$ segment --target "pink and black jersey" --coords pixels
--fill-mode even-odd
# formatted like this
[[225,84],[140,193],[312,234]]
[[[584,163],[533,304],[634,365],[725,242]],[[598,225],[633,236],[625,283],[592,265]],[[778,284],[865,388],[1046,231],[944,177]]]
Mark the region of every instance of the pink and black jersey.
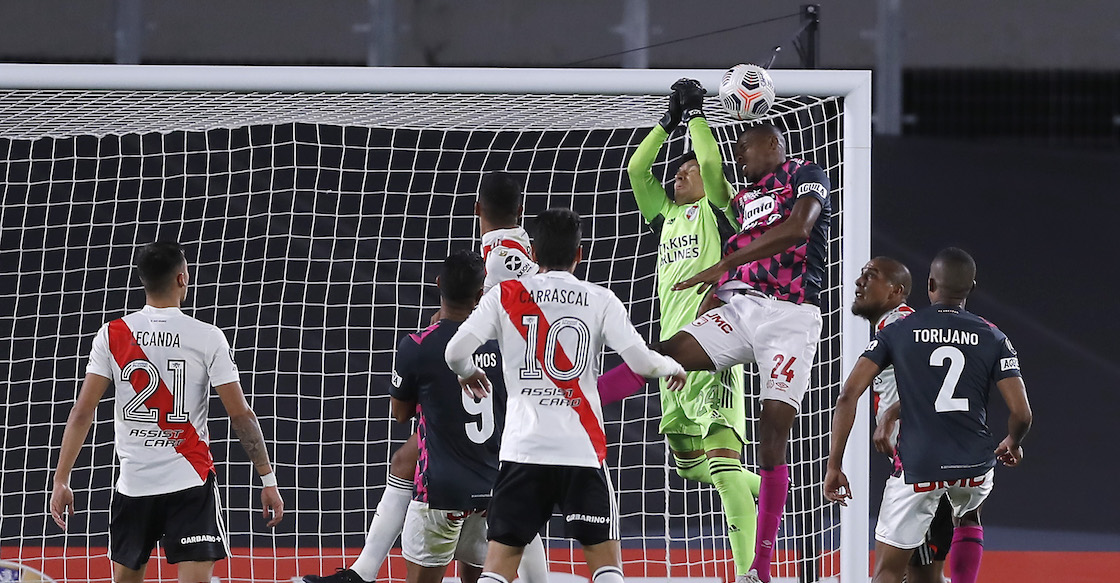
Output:
[[508,390],[507,421],[500,452],[501,460],[521,463],[589,467],[601,467],[606,455],[606,442],[597,383],[599,356],[605,345],[620,352],[644,342],[631,323],[621,302],[610,290],[578,279],[566,271],[551,271],[503,282],[488,292],[460,330],[481,340],[497,338],[503,359],[504,376]]
[[746,263],[723,277],[719,282],[722,289],[749,287],[779,299],[798,303],[818,304],[826,266],[827,237],[831,221],[830,182],[823,169],[813,163],[791,157],[774,172],[765,176],[750,188],[742,190],[731,200],[741,229],[726,242],[724,254],[726,255],[746,246],[771,229],[788,219],[797,200],[803,196],[810,196],[820,202],[822,209],[807,239],[774,256]]
[[537,273],[538,265],[530,259],[531,245],[529,237],[523,227],[506,229],[496,229],[482,235],[482,254],[485,264],[486,277],[484,283],[484,292],[501,282]]
[[122,465],[116,486],[120,493],[133,497],[163,494],[203,485],[214,468],[207,426],[210,388],[239,381],[239,374],[226,338],[218,328],[185,315],[177,308],[158,308],[146,306],[141,310],[105,324],[94,337],[87,372],[111,379],[115,390],[114,418],[116,451]]
[[390,394],[398,400],[417,402],[419,455],[414,480],[414,500],[428,503],[430,508],[442,510],[470,511],[486,509],[498,471],[498,453],[504,424],[506,395],[497,343],[493,341],[483,344],[473,355],[474,362],[487,373],[493,384],[493,391],[489,398],[476,401],[462,390],[455,375],[446,364],[444,354],[448,342],[460,327],[460,322],[444,319],[424,330],[402,338],[398,346]]

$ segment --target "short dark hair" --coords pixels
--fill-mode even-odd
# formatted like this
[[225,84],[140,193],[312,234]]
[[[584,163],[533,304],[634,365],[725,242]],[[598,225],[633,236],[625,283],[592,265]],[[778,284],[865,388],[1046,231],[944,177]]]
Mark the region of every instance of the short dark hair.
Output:
[[906,265],[896,259],[886,256],[878,256],[873,259],[879,264],[882,273],[892,285],[900,285],[903,289],[904,299],[908,298],[912,290],[913,283],[911,274]]
[[517,224],[523,199],[522,185],[513,175],[502,171],[494,171],[484,175],[480,183],[478,198],[482,212],[489,222],[504,224]]
[[758,124],[747,126],[739,136],[738,141],[746,139],[754,139],[760,136],[771,136],[776,137],[783,152],[787,150],[784,133],[777,126],[769,122],[763,122]]
[[975,261],[970,254],[960,248],[950,247],[941,250],[936,255],[931,266],[931,274],[944,294],[950,297],[960,299],[966,298],[974,287],[977,269]]
[[563,208],[547,209],[538,215],[534,222],[535,235],[532,243],[536,259],[539,266],[546,269],[568,270],[574,262],[580,248],[582,233],[579,214],[569,209]]
[[448,301],[455,303],[470,303],[476,298],[479,291],[483,288],[485,276],[485,265],[481,256],[476,252],[464,249],[453,252],[444,260],[439,280],[439,289],[441,297]]
[[184,250],[179,242],[169,241],[161,241],[147,244],[140,248],[136,257],[136,265],[141,282],[148,293],[161,293],[167,291],[174,277],[186,261]]

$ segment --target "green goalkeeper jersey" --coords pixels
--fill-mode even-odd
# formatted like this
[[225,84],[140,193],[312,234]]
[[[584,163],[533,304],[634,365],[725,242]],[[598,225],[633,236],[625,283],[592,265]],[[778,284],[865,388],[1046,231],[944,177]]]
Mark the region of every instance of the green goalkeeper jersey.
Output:
[[705,189],[705,197],[692,204],[678,205],[668,197],[663,186],[651,173],[652,164],[668,135],[660,125],[655,125],[628,162],[628,172],[636,202],[645,220],[659,236],[657,259],[657,282],[660,305],[660,339],[666,340],[697,317],[697,311],[704,296],[693,290],[673,291],[671,287],[720,261],[724,241],[732,233],[730,207],[732,188],[724,176],[718,146],[704,117],[694,117],[687,124]]

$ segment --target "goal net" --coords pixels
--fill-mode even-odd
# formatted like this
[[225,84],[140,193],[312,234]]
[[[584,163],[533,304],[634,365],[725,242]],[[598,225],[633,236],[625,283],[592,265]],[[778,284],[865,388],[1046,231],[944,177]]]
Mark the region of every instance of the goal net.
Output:
[[[178,239],[187,248],[193,286],[184,311],[225,331],[241,372],[241,382],[261,423],[286,505],[285,520],[272,532],[260,517],[260,487],[215,395],[212,399],[211,442],[233,555],[215,569],[220,581],[287,581],[306,573],[332,573],[356,558],[384,486],[389,458],[412,429],[390,421],[387,396],[397,339],[425,326],[439,302],[434,282],[441,260],[453,249],[480,247],[473,206],[480,178],[487,170],[509,170],[524,181],[526,218],[550,207],[571,207],[585,218],[584,258],[577,275],[610,288],[622,299],[640,333],[656,338],[655,237],[644,227],[625,174],[626,161],[662,112],[670,84],[682,75],[699,78],[709,90],[706,108],[726,161],[743,123],[724,116],[713,97],[722,71],[412,70],[0,65],[0,183],[0,368],[5,376],[0,523],[0,574],[21,565],[60,581],[111,581],[106,549],[109,502],[116,471],[110,398],[104,398],[71,478],[78,510],[64,533],[48,518],[47,503],[65,421],[80,386],[93,335],[102,323],[140,308],[145,300],[132,265],[137,246],[159,239]],[[848,315],[849,287],[869,253],[869,73],[773,71],[780,97],[770,116],[788,135],[791,154],[818,162],[835,185],[828,271],[822,302],[824,326],[811,388],[794,428],[790,449],[792,488],[781,528],[776,573],[793,581],[854,580],[867,574],[867,510],[859,502],[843,516],[820,495],[832,412],[840,382],[866,339],[866,327]],[[734,577],[717,492],[677,477],[658,432],[659,402],[653,389],[605,408],[611,475],[619,493],[626,576],[725,580]],[[552,572],[586,577],[581,556],[564,538],[547,536]],[[653,172],[668,181],[688,140],[678,129],[659,156]],[[148,580],[174,581],[175,573],[158,550],[148,568]],[[758,385],[752,373],[748,387],[748,434],[758,418]],[[404,568],[395,550],[380,578],[403,582]],[[860,496],[868,491],[856,458],[847,466]],[[756,469],[754,451],[747,447],[747,465]]]

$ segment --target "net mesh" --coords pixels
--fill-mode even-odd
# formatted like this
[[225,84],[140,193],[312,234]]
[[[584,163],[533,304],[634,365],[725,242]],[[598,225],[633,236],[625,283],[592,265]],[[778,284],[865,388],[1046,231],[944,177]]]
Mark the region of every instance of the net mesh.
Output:
[[[131,264],[137,246],[160,238],[184,242],[192,265],[192,290],[184,312],[224,329],[242,374],[241,381],[264,430],[287,508],[284,522],[271,533],[261,520],[258,482],[214,395],[211,405],[211,442],[233,555],[215,570],[221,581],[277,581],[308,573],[331,573],[356,558],[385,483],[389,457],[411,430],[389,420],[388,387],[395,345],[400,336],[424,327],[439,302],[433,281],[440,262],[452,249],[479,247],[473,203],[482,173],[503,168],[524,178],[527,218],[549,207],[570,207],[585,217],[584,261],[576,275],[611,288],[623,301],[642,335],[656,338],[655,237],[644,226],[625,177],[626,160],[664,109],[665,96],[426,95],[0,91],[0,265],[0,368],[9,380],[4,405],[0,516],[1,558],[20,562],[62,581],[109,581],[108,508],[115,473],[111,399],[104,399],[71,478],[78,511],[64,534],[45,511],[65,421],[80,384],[93,335],[103,323],[140,308],[145,300]],[[811,388],[796,422],[790,448],[792,488],[779,540],[778,574],[813,581],[838,574],[839,514],[819,496],[832,407],[840,381],[840,249],[843,233],[842,98],[785,97],[773,109],[773,121],[788,133],[791,153],[820,163],[834,184],[829,268],[822,297],[823,331]],[[734,577],[717,492],[676,477],[657,427],[660,406],[654,392],[605,407],[611,474],[619,493],[627,577]],[[586,575],[581,558],[565,539],[549,536],[551,570]],[[712,97],[706,105],[725,161],[743,124],[725,118]],[[668,179],[688,141],[678,130],[662,150],[653,172]],[[749,375],[748,434],[758,418],[758,382]],[[154,557],[147,579],[173,582],[176,570]],[[403,563],[393,558],[381,576],[403,582]],[[746,465],[757,470],[750,446]]]

